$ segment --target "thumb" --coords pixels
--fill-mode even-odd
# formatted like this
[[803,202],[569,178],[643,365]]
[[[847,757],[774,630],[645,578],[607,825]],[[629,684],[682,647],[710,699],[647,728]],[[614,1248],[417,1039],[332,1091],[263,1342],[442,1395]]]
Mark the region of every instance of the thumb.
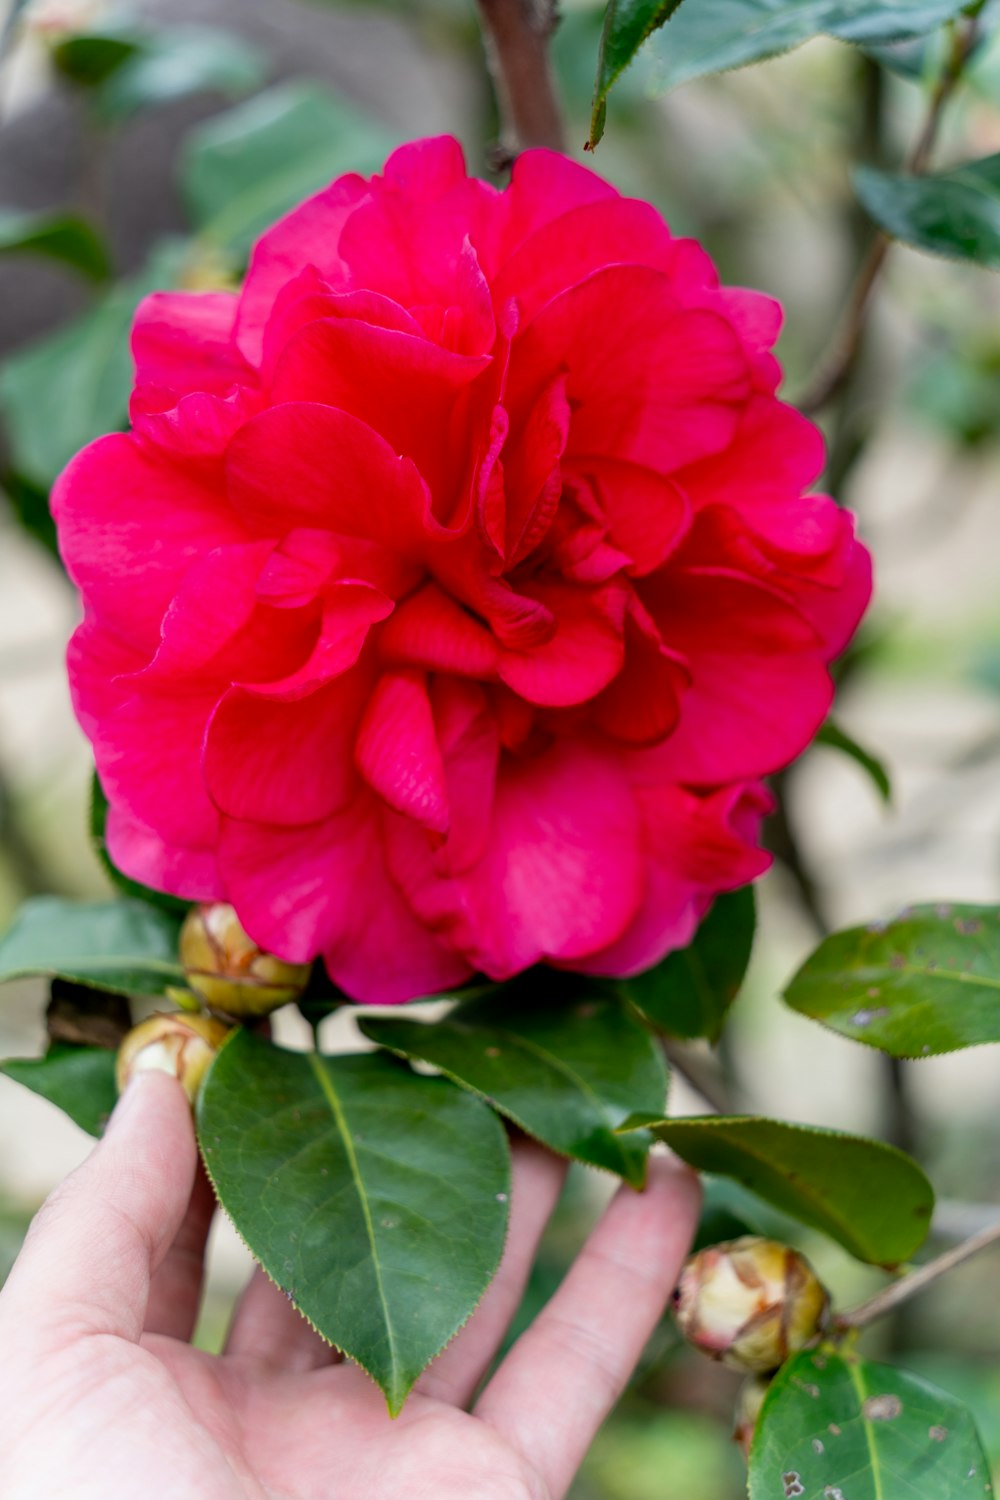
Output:
[[178,1231],[192,1191],[197,1155],[189,1102],[178,1082],[162,1072],[138,1072],[114,1111],[105,1136],[86,1161],[49,1198],[36,1217],[0,1300],[0,1320],[34,1341],[63,1342],[70,1331],[75,1336],[109,1332],[137,1342],[142,1332],[151,1278]]

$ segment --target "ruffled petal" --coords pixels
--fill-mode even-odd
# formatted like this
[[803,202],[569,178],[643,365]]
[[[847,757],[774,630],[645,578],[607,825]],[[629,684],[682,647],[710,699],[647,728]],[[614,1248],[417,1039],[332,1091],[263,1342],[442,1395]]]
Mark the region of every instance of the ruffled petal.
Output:
[[642,860],[639,815],[624,772],[614,758],[595,746],[561,741],[532,758],[503,757],[497,774],[488,842],[481,858],[466,870],[449,869],[447,846],[434,852],[425,835],[397,819],[389,831],[389,853],[393,868],[416,912],[479,970],[501,980],[546,957],[575,961],[615,940],[634,917],[642,897]]
[[764,873],[772,862],[769,853],[755,846],[761,820],[772,808],[772,799],[760,786],[736,786],[702,797],[675,786],[654,783],[634,787],[643,821],[647,859],[644,897],[635,918],[621,938],[599,953],[588,956],[573,966],[587,973],[619,976],[640,972],[658,962],[671,950],[687,945],[717,893],[742,886]]
[[66,467],[53,490],[52,507],[59,530],[60,550],[68,570],[83,595],[87,607],[97,612],[110,628],[152,652],[158,645],[161,619],[191,565],[208,551],[248,540],[247,531],[208,476],[168,463],[126,435],[112,434],[89,445]]
[[294,963],[322,954],[330,976],[352,999],[364,1004],[392,1004],[445,990],[471,977],[469,961],[436,937],[417,917],[387,874],[375,797],[365,792],[336,817],[301,828],[279,828],[225,820],[220,847],[220,862],[227,892],[250,936],[264,948]]
[[806,747],[827,714],[832,698],[832,684],[825,665],[821,639],[803,616],[781,596],[755,581],[724,570],[677,568],[643,581],[642,595],[667,647],[681,654],[692,676],[676,731],[657,749],[662,779],[701,786],[759,777],[786,764]]
[[283,826],[311,824],[345,807],[357,789],[352,752],[354,735],[370,683],[362,673],[352,673],[309,695],[289,701],[265,700],[239,687],[229,691],[219,703],[209,725],[205,744],[204,773],[208,791],[216,807],[228,817]]

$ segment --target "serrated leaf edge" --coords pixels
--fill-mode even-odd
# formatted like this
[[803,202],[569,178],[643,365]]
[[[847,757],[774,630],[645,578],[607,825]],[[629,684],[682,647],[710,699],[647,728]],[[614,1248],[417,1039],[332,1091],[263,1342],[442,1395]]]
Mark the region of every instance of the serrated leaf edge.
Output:
[[[196,1134],[200,1157],[218,1206],[254,1263],[280,1292],[291,1301],[297,1312],[324,1343],[342,1353],[369,1378],[385,1399],[390,1417],[397,1418],[417,1381],[400,1393],[390,1393],[368,1366],[345,1345],[336,1343],[325,1334],[299,1305],[289,1290],[281,1285],[259,1258],[236,1223],[222,1199],[201,1135],[200,1104],[212,1070],[217,1060],[243,1028],[234,1029],[220,1048],[202,1084],[195,1113]],[[498,1257],[476,1302],[424,1367],[420,1375],[450,1346],[471,1320],[481,1305],[500,1267],[509,1241],[511,1224],[510,1199],[512,1184],[512,1162],[509,1143],[495,1112],[491,1112],[505,1145],[507,1211],[505,1219],[504,1234]]]

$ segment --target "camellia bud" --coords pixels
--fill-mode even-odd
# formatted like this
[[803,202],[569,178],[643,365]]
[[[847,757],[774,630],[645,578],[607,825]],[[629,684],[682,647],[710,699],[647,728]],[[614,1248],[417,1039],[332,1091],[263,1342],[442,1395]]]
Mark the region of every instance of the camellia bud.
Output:
[[749,1462],[750,1449],[762,1406],[771,1382],[770,1377],[752,1376],[747,1379],[740,1388],[734,1415],[733,1438],[745,1457]]
[[749,1236],[705,1249],[688,1259],[674,1295],[676,1319],[683,1336],[697,1349],[737,1370],[762,1374],[776,1370],[790,1354],[806,1346],[822,1329],[829,1302],[828,1294],[805,1258],[795,1250],[772,1240]]
[[202,1080],[230,1029],[213,1017],[180,1013],[158,1013],[128,1032],[118,1051],[116,1073],[119,1092],[123,1091],[134,1074],[139,1071],[156,1070],[172,1074],[178,1078],[192,1102],[196,1099]]
[[297,999],[308,983],[312,965],[288,963],[262,951],[247,935],[231,905],[217,903],[193,908],[184,921],[180,938],[180,956],[188,984],[211,1009],[236,1018],[261,1017]]

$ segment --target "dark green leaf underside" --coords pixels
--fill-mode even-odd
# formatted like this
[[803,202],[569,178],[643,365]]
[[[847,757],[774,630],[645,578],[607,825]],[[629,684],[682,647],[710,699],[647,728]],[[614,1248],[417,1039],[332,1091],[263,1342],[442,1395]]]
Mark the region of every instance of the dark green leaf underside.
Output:
[[94,1047],[82,1047],[53,1043],[44,1057],[29,1059],[11,1059],[0,1065],[0,1072],[56,1105],[84,1130],[94,1136],[100,1135],[117,1099],[115,1076],[115,1051]]
[[36,254],[61,262],[96,281],[106,279],[111,273],[110,257],[103,239],[87,221],[77,215],[66,213],[24,213],[0,209],[0,254]]
[[845,930],[826,939],[796,974],[784,993],[790,1008],[819,1021],[843,1035],[899,1057],[928,1056],[1000,1040],[1000,907],[940,903],[910,908],[893,921]]
[[651,42],[657,58],[656,83],[664,90],[698,77],[759,62],[789,50],[823,33],[858,44],[889,43],[926,34],[961,12],[965,0],[700,0],[683,6],[667,28]]
[[136,900],[101,902],[75,902],[55,897],[36,897],[23,906],[0,943],[0,982],[35,975],[56,976],[118,993],[162,996],[168,987],[183,984],[185,976],[176,956],[180,922],[175,916]]
[[670,1035],[687,1039],[705,1037],[715,1043],[721,1034],[727,1014],[739,991],[749,963],[755,928],[755,902],[752,886],[718,897],[688,947],[671,953],[656,967],[621,982],[621,990],[653,1025]]
[[684,1160],[699,1170],[732,1178],[765,1200],[805,1224],[825,1232],[861,1261],[893,1267],[909,1259],[926,1238],[934,1203],[933,1190],[920,1168],[905,1154],[883,1143],[838,1132],[759,1118],[706,1116],[657,1122],[639,1118],[634,1123],[650,1129]]
[[424,1023],[387,1017],[366,1017],[360,1028],[370,1039],[402,1056],[421,1059],[485,1098],[527,1132],[562,1154],[613,1171],[639,1187],[644,1181],[649,1138],[619,1136],[615,1131],[638,1108],[661,1113],[666,1093],[666,1075],[659,1051],[645,1029],[614,999],[586,992],[586,981],[575,982],[577,991],[549,971],[535,970],[518,983],[457,1007],[440,1022]]
[[501,1122],[484,1103],[445,1080],[419,1076],[384,1054],[332,1056],[289,1052],[241,1029],[226,1043],[210,1073],[199,1104],[199,1138],[207,1167],[222,1205],[254,1255],[320,1333],[365,1368],[382,1388],[391,1411],[397,1412],[419,1374],[471,1315],[498,1265],[504,1243],[510,1186],[509,1154]]
[[893,1500],[968,1500],[993,1494],[989,1466],[969,1410],[951,1396],[909,1372],[824,1350],[797,1354],[777,1373],[762,1409],[750,1456],[749,1500]]
[[987,267],[1000,268],[1000,153],[947,170],[920,177],[886,173],[864,166],[854,172],[854,185],[864,208],[889,235],[919,249],[947,257],[969,260]]

